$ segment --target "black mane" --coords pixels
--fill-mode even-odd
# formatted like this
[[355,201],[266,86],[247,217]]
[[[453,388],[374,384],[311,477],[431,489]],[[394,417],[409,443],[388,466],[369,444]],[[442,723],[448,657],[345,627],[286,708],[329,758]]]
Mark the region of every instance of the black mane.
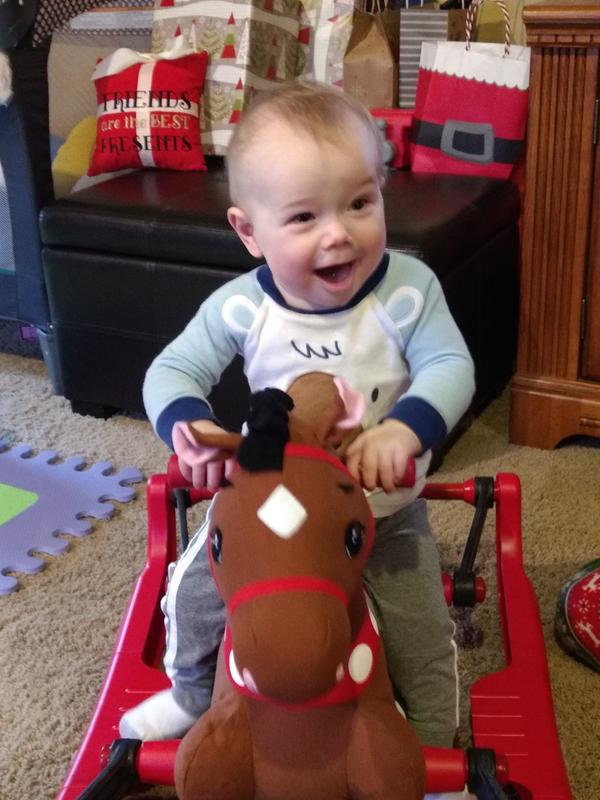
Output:
[[250,472],[267,471],[281,471],[283,464],[284,448],[289,439],[289,413],[294,405],[290,396],[279,389],[267,388],[252,395],[250,399],[250,407],[247,419],[248,433],[239,448],[237,456],[239,465]]

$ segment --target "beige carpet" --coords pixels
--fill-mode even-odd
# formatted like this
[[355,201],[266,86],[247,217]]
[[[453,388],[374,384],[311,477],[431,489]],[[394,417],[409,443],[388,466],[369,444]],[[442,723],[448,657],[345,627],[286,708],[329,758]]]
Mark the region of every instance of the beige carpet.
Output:
[[[143,565],[146,529],[144,493],[141,487],[135,502],[119,505],[113,520],[96,522],[91,536],[74,542],[66,555],[46,559],[46,569],[36,576],[20,577],[21,591],[0,598],[0,800],[45,800],[55,796],[86,727],[100,687],[121,616],[137,573]],[[565,655],[553,641],[552,627],[556,597],[563,582],[585,562],[600,555],[600,449],[590,442],[547,452],[507,444],[508,397],[506,393],[479,418],[449,453],[435,480],[457,480],[504,471],[518,472],[523,484],[523,520],[525,561],[539,599],[545,632],[558,721],[575,800],[596,800],[600,795],[600,676]],[[27,443],[36,449],[53,448],[63,455],[84,454],[90,462],[110,459],[117,469],[132,463],[148,475],[165,467],[167,451],[155,438],[147,422],[119,416],[107,421],[73,415],[66,400],[53,396],[42,361],[0,353],[0,436],[12,443]],[[460,658],[464,688],[477,676],[502,665],[493,605],[477,611],[473,622],[486,630],[484,644],[477,650],[462,650]],[[438,531],[444,563],[455,563],[471,519],[468,507],[448,502],[432,504],[432,518]],[[491,528],[488,524],[480,557],[484,573],[489,576],[493,558]]]

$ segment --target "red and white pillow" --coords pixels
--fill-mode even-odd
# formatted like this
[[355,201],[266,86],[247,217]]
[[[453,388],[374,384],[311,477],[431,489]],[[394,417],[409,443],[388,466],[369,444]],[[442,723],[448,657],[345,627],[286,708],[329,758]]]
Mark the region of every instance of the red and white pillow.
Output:
[[204,52],[194,52],[178,35],[171,50],[156,54],[141,53],[127,48],[120,48],[97,64],[92,77],[95,84],[97,100],[97,131],[96,142],[88,172],[89,176],[130,168],[158,168],[178,170],[205,170],[206,166],[201,144],[199,119],[201,98],[206,74],[208,54]]
[[566,652],[600,673],[600,559],[596,559],[583,567],[564,584],[559,595],[555,618],[555,635],[558,642]]

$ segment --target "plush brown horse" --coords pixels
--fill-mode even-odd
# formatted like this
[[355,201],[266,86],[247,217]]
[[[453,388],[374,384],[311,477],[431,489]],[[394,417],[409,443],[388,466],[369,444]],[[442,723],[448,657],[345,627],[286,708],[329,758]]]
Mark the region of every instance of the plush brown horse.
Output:
[[227,628],[219,657],[212,705],[183,739],[176,758],[175,782],[181,800],[418,800],[424,796],[425,762],[417,738],[395,706],[375,619],[369,608],[361,578],[372,544],[374,524],[364,493],[331,449],[343,446],[340,426],[353,427],[349,400],[328,375],[291,387],[288,394],[270,388],[253,397],[246,438],[233,434],[194,438],[203,446],[237,452],[238,465],[214,501],[210,517],[208,549],[214,578],[228,610]]

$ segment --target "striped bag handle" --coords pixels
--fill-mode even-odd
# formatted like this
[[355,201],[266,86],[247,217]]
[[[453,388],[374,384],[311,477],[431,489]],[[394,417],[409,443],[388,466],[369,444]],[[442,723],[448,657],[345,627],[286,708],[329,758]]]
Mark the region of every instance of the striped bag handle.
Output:
[[[510,47],[512,36],[510,18],[507,8],[503,0],[489,0],[489,2],[494,2],[500,7],[504,21],[504,56],[509,55]],[[472,0],[467,12],[466,21],[466,49],[469,50],[470,46],[473,27],[477,10],[481,7],[486,0]]]
[[[425,0],[404,0],[404,8],[408,9],[415,7],[424,7]],[[447,10],[450,8],[454,8],[456,7],[451,0],[447,3],[443,3],[439,6],[439,10]],[[465,9],[467,0],[460,0],[460,8]]]
[[[458,10],[462,9],[463,10],[467,8],[469,0],[446,0],[440,3],[439,9],[443,11]],[[423,5],[423,3],[420,4]],[[460,3],[460,5],[457,4]]]

